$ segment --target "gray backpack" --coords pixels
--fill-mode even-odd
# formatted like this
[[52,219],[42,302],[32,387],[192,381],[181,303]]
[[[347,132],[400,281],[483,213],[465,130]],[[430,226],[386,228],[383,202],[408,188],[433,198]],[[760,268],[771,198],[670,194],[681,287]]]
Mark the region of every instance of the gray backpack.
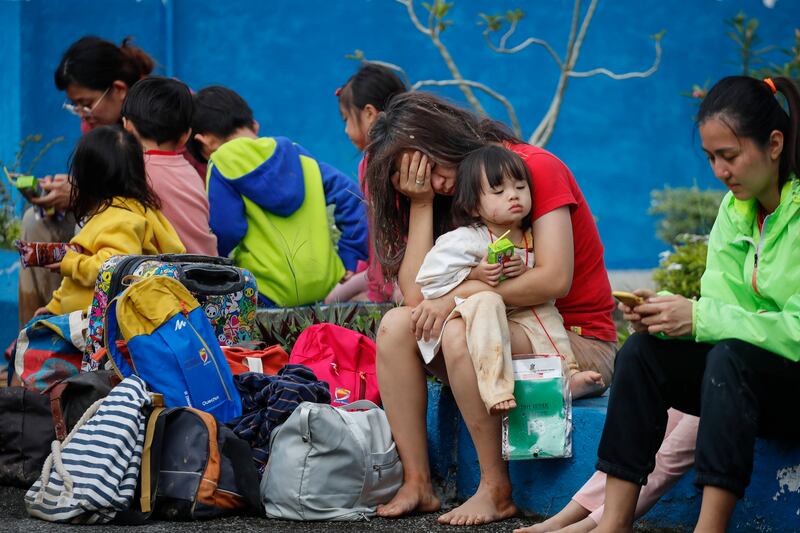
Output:
[[270,457],[260,487],[262,501],[268,517],[293,520],[360,520],[374,515],[377,505],[389,502],[402,484],[403,471],[385,413],[372,402],[362,400],[342,407],[306,402],[299,405],[288,419],[272,432]]

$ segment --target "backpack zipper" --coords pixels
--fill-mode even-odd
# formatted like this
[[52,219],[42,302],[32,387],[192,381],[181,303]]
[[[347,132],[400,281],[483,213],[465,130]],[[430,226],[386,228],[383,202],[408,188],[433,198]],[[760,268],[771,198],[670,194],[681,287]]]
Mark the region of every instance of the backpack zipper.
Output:
[[366,373],[362,371],[358,372],[359,382],[357,400],[361,400],[365,399],[366,393],[366,383],[367,379],[366,377]]
[[195,334],[201,343],[214,364],[216,370],[221,384],[224,391],[228,400],[232,402],[232,398],[226,386],[217,362],[212,352],[202,337],[192,324],[189,319],[189,313],[184,310],[185,318],[188,325]]

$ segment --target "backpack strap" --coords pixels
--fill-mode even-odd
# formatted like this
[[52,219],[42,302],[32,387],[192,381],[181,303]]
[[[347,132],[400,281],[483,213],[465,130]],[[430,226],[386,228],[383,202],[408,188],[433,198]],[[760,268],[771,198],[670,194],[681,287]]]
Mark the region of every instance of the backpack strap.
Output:
[[106,310],[104,321],[104,343],[103,347],[107,351],[109,360],[117,373],[120,377],[124,378],[136,373],[134,369],[128,364],[117,345],[117,339],[119,336],[119,328],[116,313],[116,306],[119,298],[114,298],[109,304]]
[[158,480],[161,453],[164,435],[164,428],[166,421],[166,416],[162,416],[165,410],[164,405],[154,408],[147,421],[145,440],[143,450],[140,474],[141,491],[140,498],[140,509],[142,513],[151,513],[157,496]]
[[61,397],[68,384],[62,381],[52,386],[50,390],[50,404],[55,432],[56,439],[63,442],[67,435],[67,430],[61,407]]

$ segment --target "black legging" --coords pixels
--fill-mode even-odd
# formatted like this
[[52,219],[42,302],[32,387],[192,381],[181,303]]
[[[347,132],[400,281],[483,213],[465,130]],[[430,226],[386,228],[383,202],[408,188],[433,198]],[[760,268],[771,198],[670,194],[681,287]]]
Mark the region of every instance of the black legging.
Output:
[[669,407],[700,417],[695,460],[697,486],[711,485],[722,488],[742,497],[751,477],[756,436],[800,439],[800,410],[797,398],[800,391],[800,364],[742,341],[726,340],[714,345],[690,341],[664,340],[645,334],[634,334],[627,341],[617,355],[606,420],[598,451],[597,469],[615,477],[641,485],[646,484],[647,477],[654,467],[655,455],[664,437]]

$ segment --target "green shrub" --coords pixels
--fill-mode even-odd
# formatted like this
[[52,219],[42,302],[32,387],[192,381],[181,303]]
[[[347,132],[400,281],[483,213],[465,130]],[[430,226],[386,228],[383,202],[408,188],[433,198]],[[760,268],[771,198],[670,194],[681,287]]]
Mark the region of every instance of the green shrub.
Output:
[[649,210],[649,214],[662,217],[657,223],[656,235],[667,244],[675,245],[680,235],[708,235],[716,217],[720,202],[725,193],[719,190],[700,190],[696,185],[689,188],[675,188],[665,187],[664,189],[651,191],[651,206]]
[[664,290],[690,298],[697,298],[700,294],[700,279],[705,271],[708,246],[708,237],[700,235],[682,235],[677,237],[672,252],[662,252],[659,268],[654,271],[653,277],[657,290]]
[[325,305],[317,304],[310,306],[270,309],[259,311],[257,320],[261,340],[269,344],[280,344],[289,353],[301,332],[311,325],[325,322],[335,324],[361,333],[374,340],[382,317],[387,311],[395,306],[393,303],[379,304],[364,302],[353,302],[344,304]]

